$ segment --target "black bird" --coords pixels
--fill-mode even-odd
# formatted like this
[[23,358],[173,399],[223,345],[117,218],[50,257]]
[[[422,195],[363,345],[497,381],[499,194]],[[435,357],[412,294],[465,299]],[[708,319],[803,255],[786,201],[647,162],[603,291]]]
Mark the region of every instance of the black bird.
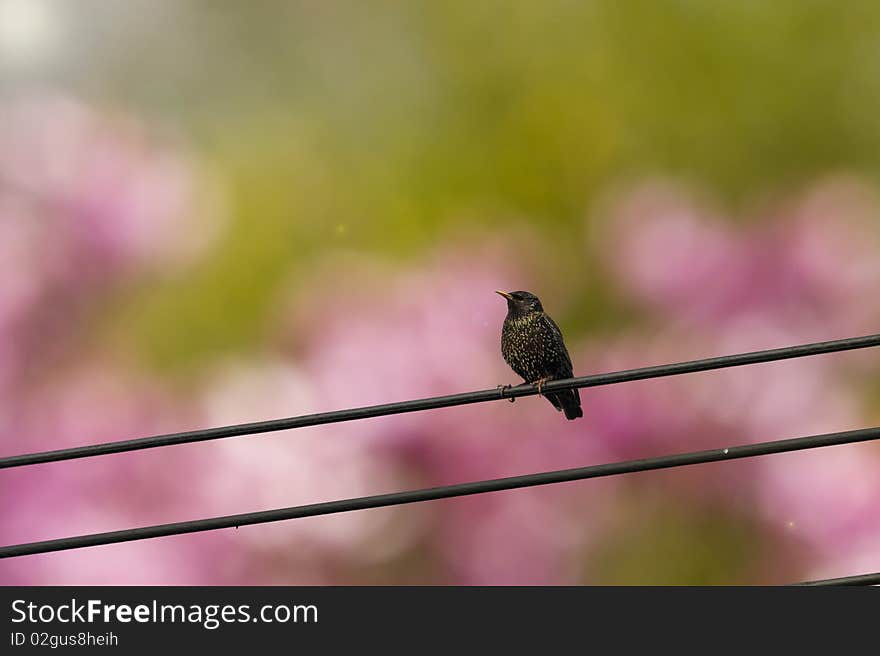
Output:
[[[573,376],[572,364],[560,330],[557,325],[544,311],[540,301],[535,295],[525,291],[504,292],[496,291],[507,300],[508,312],[503,325],[501,340],[502,355],[511,368],[528,383],[537,383],[539,394],[543,384],[550,380],[569,378]],[[583,416],[578,389],[543,394],[558,411],[564,411],[566,418],[572,420]]]

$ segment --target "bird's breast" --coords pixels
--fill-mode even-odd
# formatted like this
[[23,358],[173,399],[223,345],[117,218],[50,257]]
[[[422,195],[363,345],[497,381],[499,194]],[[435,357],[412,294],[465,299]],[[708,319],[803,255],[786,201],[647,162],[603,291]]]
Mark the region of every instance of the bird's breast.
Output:
[[504,358],[514,371],[527,380],[536,380],[547,375],[548,355],[553,354],[552,336],[546,328],[538,313],[522,316],[507,316],[502,328],[502,354]]

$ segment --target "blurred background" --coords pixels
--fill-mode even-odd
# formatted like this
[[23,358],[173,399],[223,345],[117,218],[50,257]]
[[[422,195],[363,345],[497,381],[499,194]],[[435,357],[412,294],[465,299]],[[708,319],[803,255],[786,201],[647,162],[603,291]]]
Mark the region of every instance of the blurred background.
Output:
[[[510,2],[276,2],[0,0],[0,454],[5,455],[478,389],[519,381],[500,356],[500,329],[506,309],[494,289],[534,291],[565,333],[578,375],[878,332],[880,274],[880,3],[649,0]],[[870,443],[731,462],[4,560],[0,582],[10,584],[768,584],[880,570],[880,447]],[[866,350],[582,391],[585,419],[568,423],[542,399],[532,398],[0,471],[0,543],[8,544],[876,425],[880,419],[880,358]]]

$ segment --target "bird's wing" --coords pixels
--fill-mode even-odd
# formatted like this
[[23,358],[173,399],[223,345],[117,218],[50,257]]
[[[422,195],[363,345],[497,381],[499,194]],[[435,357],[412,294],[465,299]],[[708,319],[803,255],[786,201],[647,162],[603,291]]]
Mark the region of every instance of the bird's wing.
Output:
[[560,346],[561,356],[563,360],[561,364],[566,368],[566,375],[570,378],[573,374],[573,370],[571,360],[564,343],[562,333],[558,326],[550,316],[545,313],[543,315],[544,322],[558,340]]

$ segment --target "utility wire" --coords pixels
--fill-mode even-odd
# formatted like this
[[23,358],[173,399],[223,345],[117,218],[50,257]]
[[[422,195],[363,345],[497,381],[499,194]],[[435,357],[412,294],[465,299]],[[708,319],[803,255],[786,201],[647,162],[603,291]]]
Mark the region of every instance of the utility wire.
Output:
[[[517,386],[500,388],[313,414],[294,417],[166,434],[0,458],[0,469],[103,455],[290,429],[461,405],[536,395],[537,387],[531,383]],[[880,334],[865,336],[661,365],[552,381],[543,384],[543,392],[548,393],[569,389],[590,387],[789,359],[876,346],[880,346]]]
[[510,477],[333,501],[278,509],[195,520],[0,547],[0,558],[13,557],[219,529],[398,505],[594,478],[780,453],[880,439],[880,427],[870,428],[672,455]]
[[831,586],[867,586],[880,585],[880,572],[843,577],[802,582],[795,585],[804,586],[814,586],[818,587]]

